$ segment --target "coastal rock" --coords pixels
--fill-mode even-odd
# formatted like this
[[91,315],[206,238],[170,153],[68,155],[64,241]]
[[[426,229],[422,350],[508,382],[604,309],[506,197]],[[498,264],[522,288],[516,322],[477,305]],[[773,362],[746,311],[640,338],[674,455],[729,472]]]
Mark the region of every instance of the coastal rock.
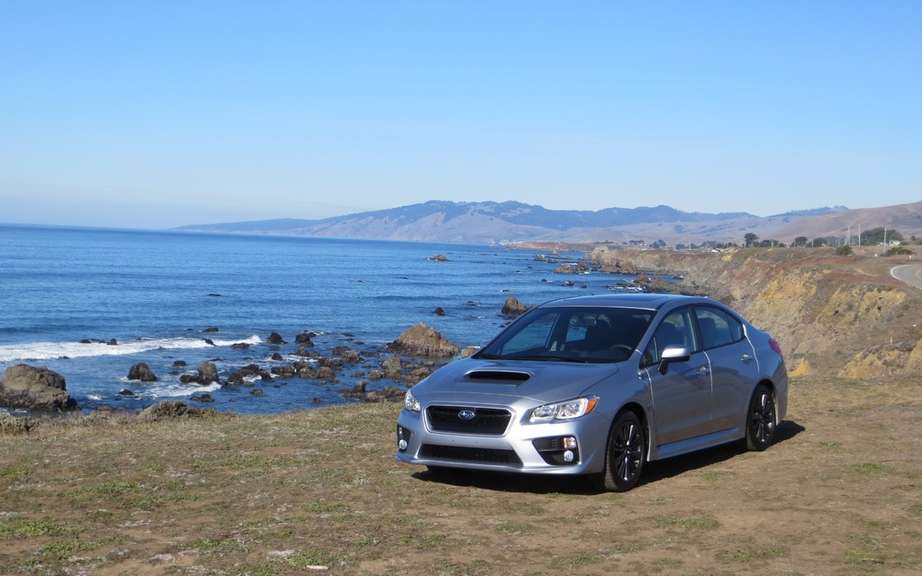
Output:
[[444,338],[439,332],[423,323],[412,326],[399,335],[397,339],[388,345],[388,349],[392,351],[417,356],[438,357],[442,358],[454,356],[459,353],[460,349],[457,345]]
[[364,397],[366,393],[367,389],[367,381],[363,380],[359,380],[352,389],[346,390],[342,392],[342,395],[346,397]]
[[370,370],[367,375],[368,379],[374,381],[380,380],[384,378],[384,372],[381,370]]
[[182,402],[169,400],[157,403],[146,408],[139,414],[139,418],[143,420],[154,421],[164,419],[186,417],[198,417],[216,414],[215,410],[190,407]]
[[365,396],[365,401],[370,402],[377,402],[385,400],[390,400],[403,399],[406,393],[405,389],[394,387],[388,387],[379,391],[370,391]]
[[136,397],[136,395],[132,390],[125,388],[124,388],[119,391],[117,395],[123,397]]
[[336,382],[336,375],[334,371],[331,367],[327,366],[323,366],[319,368],[318,367],[316,377],[317,379],[332,382]]
[[173,362],[172,366],[175,368],[181,368],[187,366],[187,362],[183,360],[177,360]]
[[500,312],[505,316],[519,316],[528,310],[528,306],[519,301],[514,295],[510,295],[506,299]]
[[361,358],[358,352],[346,346],[336,346],[333,351],[334,355],[342,359],[344,363],[354,364],[359,362]]
[[436,307],[433,312],[436,316],[443,316],[446,314],[444,309],[441,307]]
[[47,368],[35,367],[23,364],[19,364],[7,368],[0,383],[0,405],[12,408],[21,408],[38,411],[57,411],[70,410],[77,407],[77,403],[69,395],[66,390],[66,382],[62,375]]
[[313,346],[312,338],[316,336],[316,333],[307,331],[298,334],[295,338],[295,342],[300,345],[306,345]]
[[229,346],[233,349],[238,350],[247,350],[250,348],[250,344],[242,342],[237,342],[239,343],[234,343]]
[[264,396],[265,392],[260,388],[253,388],[250,393],[252,396],[259,397]]
[[288,378],[292,377],[296,374],[297,370],[294,366],[274,366],[270,368],[270,373],[284,378]]
[[318,355],[310,349],[313,345],[313,342],[308,344],[300,344],[295,354],[299,356],[306,357],[315,357]]
[[249,364],[231,373],[227,378],[226,385],[231,386],[242,385],[247,383],[246,378],[260,375],[261,371],[258,365],[254,364]]
[[408,371],[403,380],[407,385],[412,386],[418,383],[428,376],[433,372],[432,368],[425,366],[417,366]]
[[277,345],[281,345],[286,343],[282,336],[278,333],[273,331],[269,336],[267,340],[269,344]]
[[118,345],[117,339],[113,338],[106,342],[107,345],[111,345],[113,346]]
[[213,340],[208,338],[205,338],[203,339],[206,344],[213,346],[215,346],[215,344]]
[[276,361],[281,361],[284,359],[282,355],[278,352],[274,352],[271,356],[271,360]]
[[157,380],[157,377],[148,365],[142,362],[143,363],[137,363],[131,366],[127,378],[130,380],[135,380],[145,382],[152,382]]
[[193,401],[203,403],[210,403],[215,401],[211,394],[205,393],[200,394],[195,394],[190,397],[190,400]]
[[435,254],[437,255],[430,256],[427,260],[438,262],[444,262],[448,261],[448,257],[446,255],[442,254]]
[[217,369],[213,362],[205,361],[199,364],[198,370],[200,381],[203,385],[207,385],[213,382],[220,382]]
[[208,333],[214,333],[219,332],[219,328],[215,326],[209,326],[204,329],[203,332]]
[[461,351],[461,357],[466,358],[471,356],[479,351],[480,347],[476,346],[465,346]]
[[401,374],[401,361],[399,357],[395,356],[391,356],[382,361],[382,366],[385,377],[392,379],[399,379]]

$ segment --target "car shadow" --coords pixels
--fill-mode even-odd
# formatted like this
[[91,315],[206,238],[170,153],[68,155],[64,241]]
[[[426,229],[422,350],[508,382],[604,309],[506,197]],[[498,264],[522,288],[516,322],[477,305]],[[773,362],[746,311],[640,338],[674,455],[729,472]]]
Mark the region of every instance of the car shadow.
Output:
[[[602,493],[587,479],[568,476],[535,475],[460,469],[446,469],[438,472],[422,471],[413,474],[414,479],[456,486],[476,487],[481,489],[510,492],[583,494],[588,495]],[[747,451],[744,442],[738,441],[688,454],[648,463],[644,471],[640,486],[665,480],[687,472],[724,462]],[[805,430],[804,426],[792,421],[784,421],[777,429],[772,450]]]

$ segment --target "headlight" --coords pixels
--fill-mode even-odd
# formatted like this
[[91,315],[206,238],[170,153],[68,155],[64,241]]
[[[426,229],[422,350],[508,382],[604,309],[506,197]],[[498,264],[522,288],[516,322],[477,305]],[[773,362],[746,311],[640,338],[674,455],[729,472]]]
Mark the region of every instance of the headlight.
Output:
[[587,397],[556,403],[543,405],[533,409],[529,418],[529,422],[534,423],[550,422],[556,420],[571,420],[586,415],[593,411],[598,401],[598,397]]
[[408,390],[405,395],[404,404],[406,410],[413,412],[420,412],[421,408],[419,401],[416,399],[410,390]]

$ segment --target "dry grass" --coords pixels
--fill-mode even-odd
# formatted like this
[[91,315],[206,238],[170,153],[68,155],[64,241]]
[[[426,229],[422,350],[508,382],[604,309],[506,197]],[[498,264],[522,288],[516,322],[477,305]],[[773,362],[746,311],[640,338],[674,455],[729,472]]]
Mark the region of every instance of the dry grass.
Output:
[[792,385],[790,420],[781,430],[782,441],[765,453],[747,453],[732,445],[650,466],[645,484],[625,495],[591,493],[585,484],[568,480],[462,474],[438,483],[419,470],[397,465],[391,455],[396,404],[360,405],[265,417],[222,416],[154,422],[121,417],[44,422],[27,433],[0,434],[0,572],[12,574],[177,574],[276,575],[312,573],[317,566],[342,574],[598,574],[628,571],[641,574],[731,574],[754,570],[761,574],[919,574],[922,564],[922,387],[917,383],[859,383],[805,379]]

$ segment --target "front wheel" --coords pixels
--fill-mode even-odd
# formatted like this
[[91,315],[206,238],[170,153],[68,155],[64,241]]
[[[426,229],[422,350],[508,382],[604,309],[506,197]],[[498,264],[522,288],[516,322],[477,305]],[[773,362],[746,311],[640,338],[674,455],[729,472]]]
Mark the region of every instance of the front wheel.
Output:
[[763,451],[769,447],[773,441],[776,429],[776,422],[775,401],[773,391],[766,385],[760,384],[756,389],[750,402],[747,418],[746,438],[748,450]]
[[645,430],[639,418],[634,412],[624,411],[617,417],[611,429],[607,446],[605,467],[599,480],[602,488],[611,491],[622,492],[632,489],[639,481],[644,466],[647,439]]

